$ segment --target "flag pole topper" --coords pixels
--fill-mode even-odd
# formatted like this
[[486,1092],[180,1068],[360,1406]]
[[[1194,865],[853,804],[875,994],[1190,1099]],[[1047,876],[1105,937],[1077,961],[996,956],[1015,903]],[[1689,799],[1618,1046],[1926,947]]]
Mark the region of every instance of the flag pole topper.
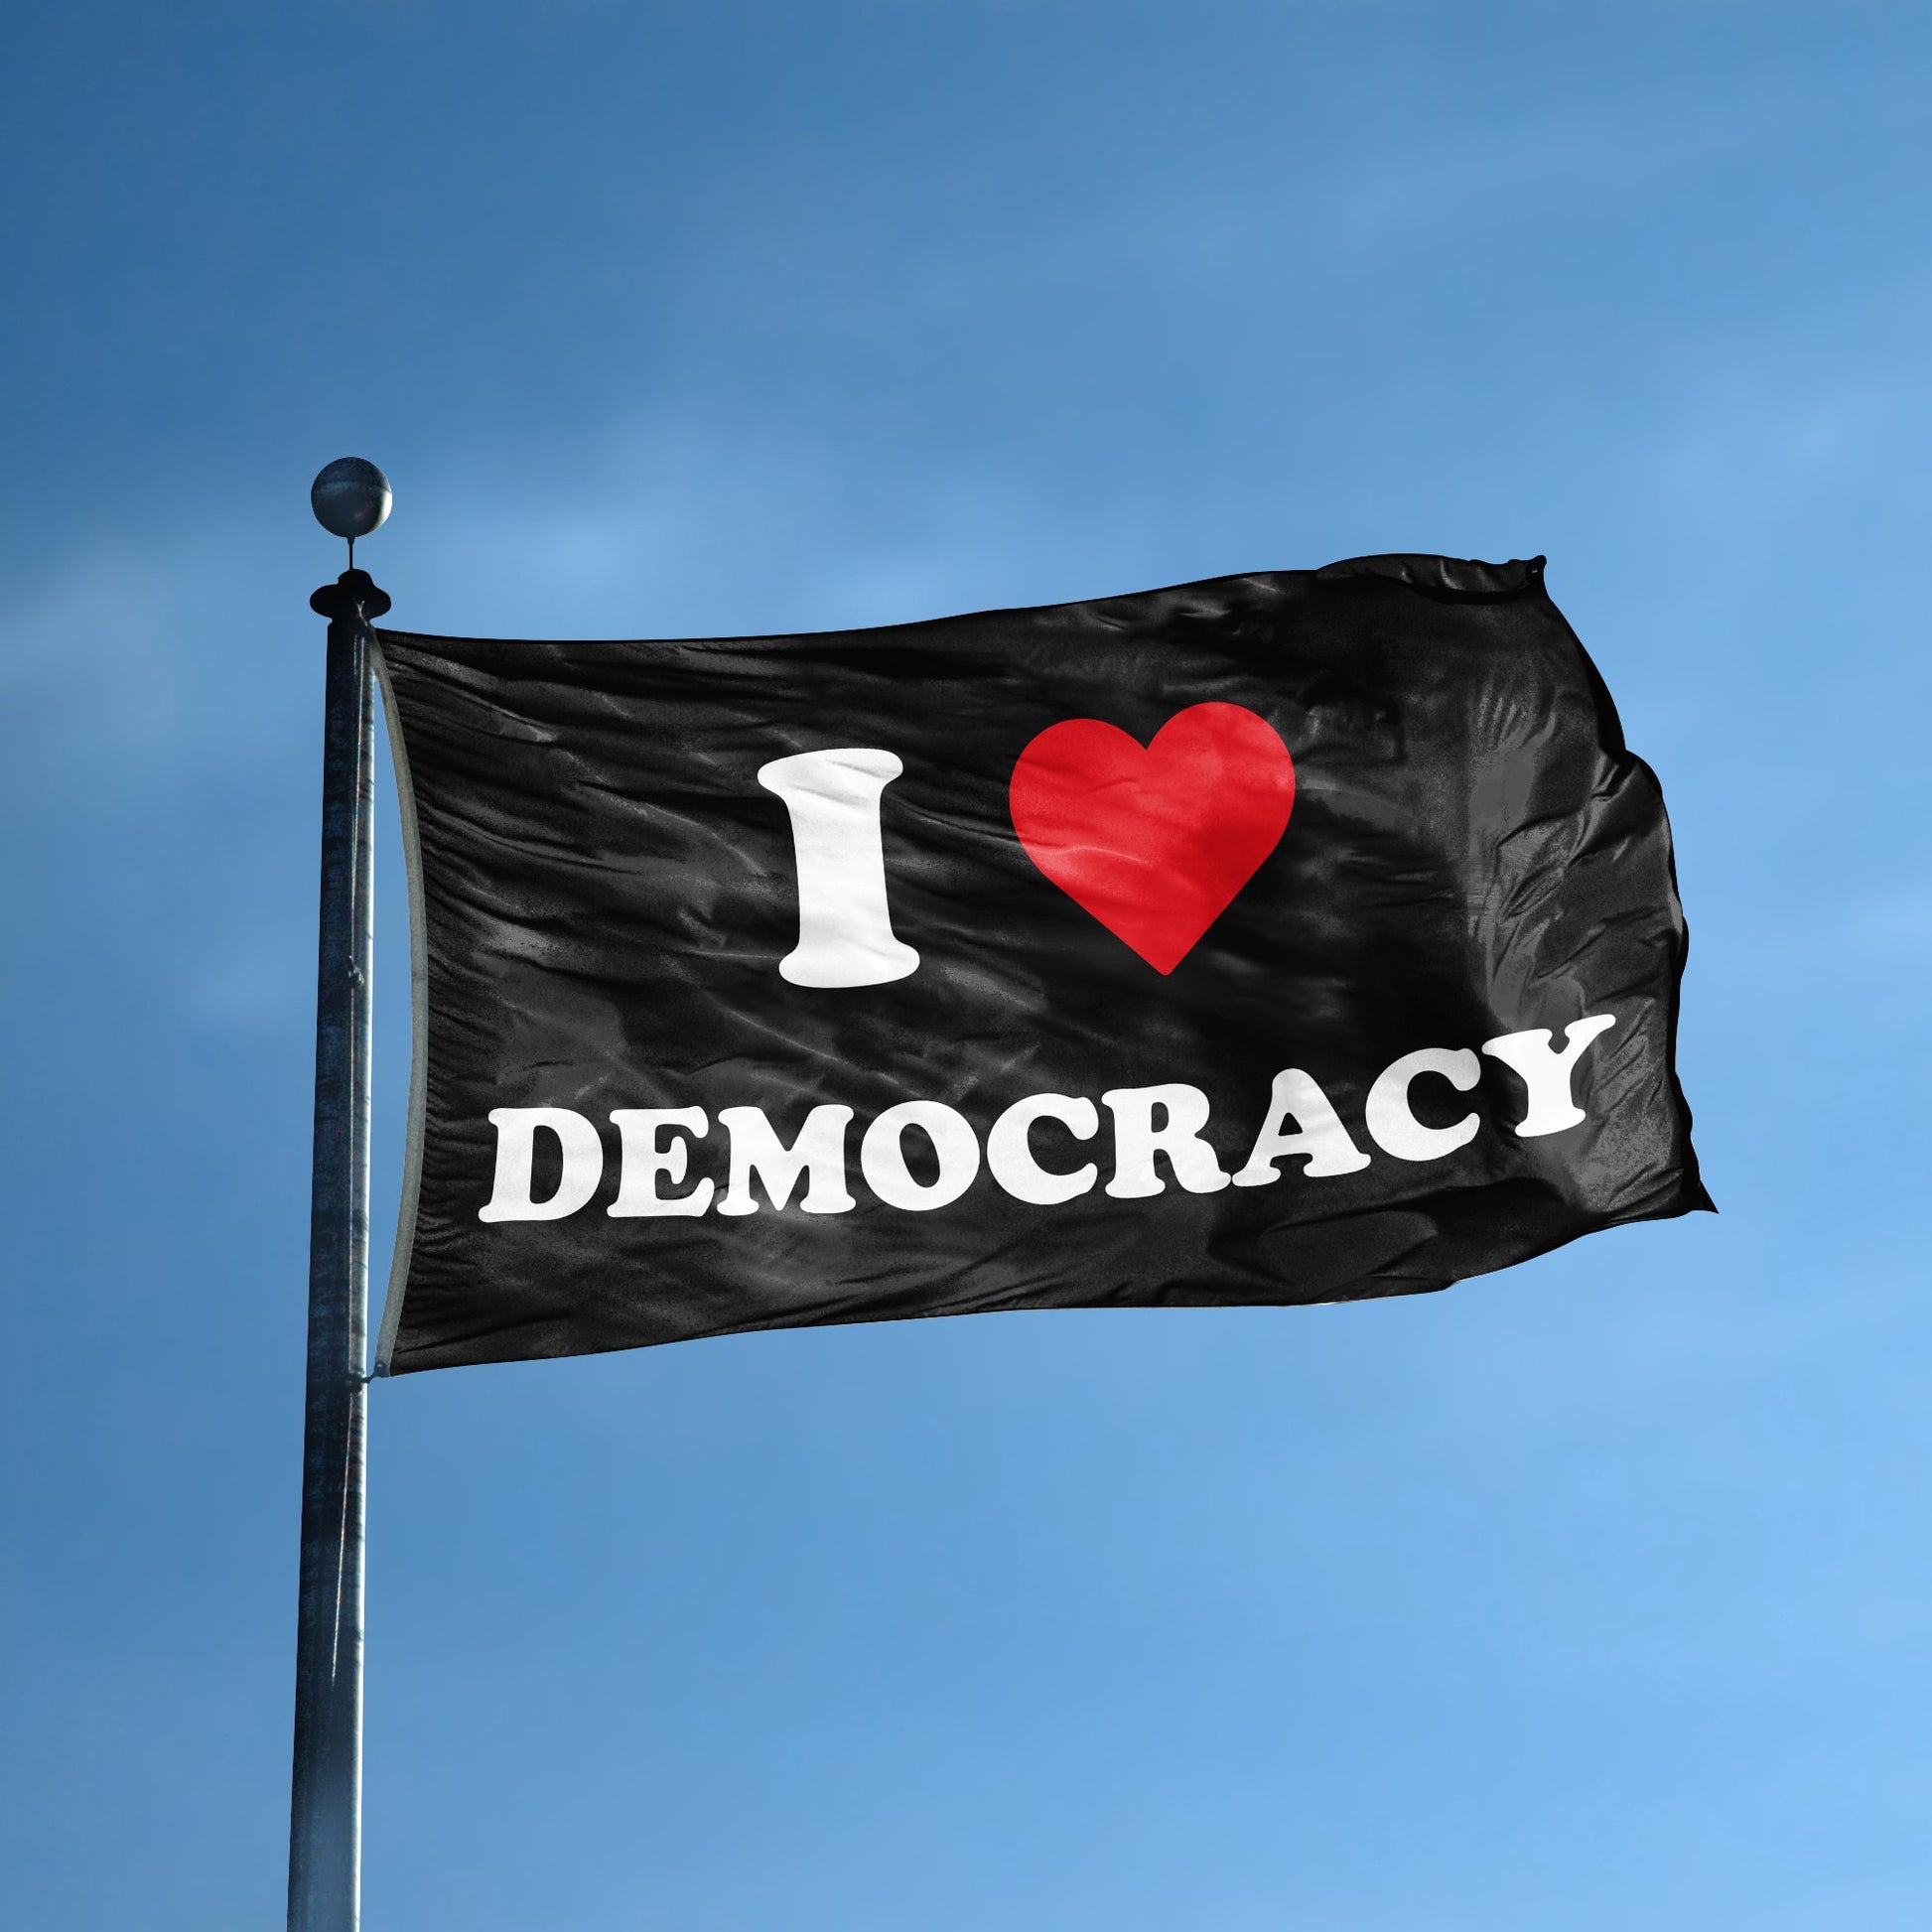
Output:
[[316,477],[311,487],[311,505],[317,521],[330,533],[347,540],[349,569],[354,569],[354,545],[356,538],[370,534],[388,519],[394,498],[388,479],[376,465],[358,457],[345,457],[328,464]]
[[391,510],[392,490],[381,471],[361,458],[344,458],[325,467],[312,483],[311,504],[321,526],[349,543],[349,569],[313,595],[310,607],[329,619],[326,671],[314,1149],[288,1922],[290,1932],[357,1932],[360,1883],[362,1678],[367,1373],[366,1363],[372,938],[373,761],[372,622],[389,610],[389,599],[353,562],[353,541],[379,527]]

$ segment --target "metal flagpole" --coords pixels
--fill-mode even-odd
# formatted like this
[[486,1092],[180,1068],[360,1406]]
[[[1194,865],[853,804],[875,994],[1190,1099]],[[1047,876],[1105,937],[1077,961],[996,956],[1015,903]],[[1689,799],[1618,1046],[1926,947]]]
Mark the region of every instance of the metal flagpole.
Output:
[[357,1932],[359,1907],[370,1079],[373,812],[373,701],[370,623],[389,609],[389,600],[353,562],[353,542],[387,517],[391,491],[380,471],[358,459],[344,459],[321,472],[311,493],[316,515],[327,529],[349,540],[350,569],[312,596],[312,608],[328,618],[309,1314],[288,1916],[289,1932]]

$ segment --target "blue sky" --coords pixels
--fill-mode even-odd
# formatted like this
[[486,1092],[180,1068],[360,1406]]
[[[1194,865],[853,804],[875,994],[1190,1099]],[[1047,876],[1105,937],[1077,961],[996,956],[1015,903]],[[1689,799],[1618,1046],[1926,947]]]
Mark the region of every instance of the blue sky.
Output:
[[[341,564],[304,501],[315,469],[352,451],[390,471],[398,511],[362,554],[410,627],[531,635],[723,633],[873,622],[1401,549],[1551,557],[1550,581],[1667,787],[1693,936],[1681,1059],[1719,1216],[1624,1230],[1436,1298],[1321,1311],[1043,1314],[747,1337],[597,1359],[427,1374],[374,1391],[366,1922],[440,1932],[1512,1932],[1923,1926],[1932,1892],[1925,1109],[1932,889],[1923,824],[1932,267],[1925,248],[1932,18],[1907,5],[938,4],[101,6],[81,3],[9,22],[0,615],[0,1093],[8,1341],[0,1366],[0,1870],[22,1926],[242,1932],[281,1911],[298,1489],[321,641],[306,595]],[[378,1162],[392,1201],[406,1061],[401,880],[384,828]]]

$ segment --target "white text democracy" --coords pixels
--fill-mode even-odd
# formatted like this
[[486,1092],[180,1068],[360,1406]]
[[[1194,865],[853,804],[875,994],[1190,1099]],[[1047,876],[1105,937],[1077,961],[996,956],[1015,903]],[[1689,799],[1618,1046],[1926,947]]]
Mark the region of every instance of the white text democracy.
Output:
[[[828,1215],[857,1205],[847,1183],[847,1137],[854,1109],[826,1103],[812,1108],[789,1146],[758,1106],[726,1107],[717,1116],[729,1142],[727,1181],[721,1193],[711,1177],[686,1184],[692,1142],[707,1137],[711,1124],[701,1106],[614,1110],[621,1148],[617,1194],[605,1211],[613,1217],[745,1216],[759,1211],[755,1178],[771,1207]],[[1202,1134],[1211,1114],[1207,1095],[1185,1083],[1116,1088],[1099,1096],[1112,1121],[1112,1166],[1103,1192],[1118,1199],[1151,1196],[1166,1190],[1156,1158],[1163,1155],[1178,1186],[1192,1194],[1266,1185],[1280,1178],[1279,1162],[1300,1158],[1311,1179],[1352,1173],[1372,1164],[1315,1079],[1297,1067],[1276,1074],[1263,1122],[1244,1164],[1230,1174]],[[1070,1167],[1043,1165],[1032,1141],[1035,1124],[1052,1121],[1078,1144],[1099,1134],[1101,1112],[1090,1098],[1048,1092],[1022,1098],[999,1114],[982,1143],[966,1116],[941,1102],[912,1100],[892,1106],[873,1119],[860,1139],[859,1172],[874,1197],[908,1212],[941,1209],[967,1192],[984,1165],[997,1185],[1018,1201],[1046,1206],[1075,1199],[1101,1183],[1093,1161]],[[485,1222],[557,1220],[589,1207],[604,1183],[606,1155],[597,1123],[571,1108],[497,1107],[488,1116],[497,1133],[492,1194],[478,1216]],[[1432,1078],[1460,1093],[1475,1088],[1482,1068],[1477,1050],[1430,1047],[1404,1054],[1379,1074],[1368,1090],[1360,1122],[1366,1139],[1384,1155],[1409,1164],[1442,1160],[1474,1138],[1482,1124],[1473,1110],[1447,1127],[1419,1120],[1410,1102],[1414,1083]],[[1515,1071],[1528,1102],[1509,1130],[1522,1140],[1556,1134],[1587,1119],[1573,1097],[1574,1069],[1589,1044],[1616,1022],[1600,1013],[1568,1026],[1560,1048],[1547,1028],[1503,1035],[1483,1042],[1479,1051]],[[557,1185],[544,1199],[534,1198],[537,1136],[552,1134],[562,1152]],[[905,1158],[904,1136],[914,1129],[928,1141],[930,1179],[915,1176]]]

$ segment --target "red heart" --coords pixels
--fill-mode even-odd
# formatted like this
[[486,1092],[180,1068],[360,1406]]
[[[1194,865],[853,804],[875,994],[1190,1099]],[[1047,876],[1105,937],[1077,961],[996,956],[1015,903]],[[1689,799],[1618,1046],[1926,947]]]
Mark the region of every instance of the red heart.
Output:
[[1010,783],[1010,811],[1018,837],[1038,870],[1164,976],[1173,971],[1272,852],[1288,824],[1295,793],[1294,762],[1282,739],[1264,719],[1242,706],[1216,702],[1194,705],[1173,716],[1146,748],[1116,726],[1092,719],[1066,720],[1039,733],[1019,757]]

